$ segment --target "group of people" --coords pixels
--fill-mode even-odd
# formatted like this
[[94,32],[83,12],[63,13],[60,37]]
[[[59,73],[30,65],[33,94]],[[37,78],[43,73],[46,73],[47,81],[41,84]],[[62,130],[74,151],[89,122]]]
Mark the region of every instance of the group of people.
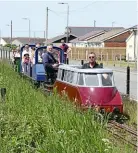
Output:
[[[42,60],[45,70],[51,79],[52,82],[54,82],[56,78],[56,74],[58,70],[59,63],[54,57],[52,53],[53,46],[52,45],[48,45],[50,46],[47,46],[47,52],[45,52],[42,56]],[[82,69],[95,68],[101,68],[101,67],[96,61],[96,54],[93,52],[92,51],[89,55],[89,62],[84,64],[82,67]],[[67,52],[64,57],[64,61],[66,60],[67,54]]]
[[[56,74],[58,70],[59,65],[59,61],[54,57],[52,53],[53,49],[53,45],[51,44],[52,45],[48,45],[46,50],[42,51],[44,52],[39,54],[39,58],[40,58],[44,66],[45,70],[47,73],[49,78],[51,78],[51,81],[54,82],[56,78]],[[36,44],[36,47],[34,47],[30,48],[28,44],[26,44],[22,53],[22,63],[23,67],[29,63],[35,64],[35,50],[40,47],[40,44]],[[89,62],[84,64],[82,67],[82,69],[93,68],[101,68],[99,64],[96,61],[96,54],[93,52],[89,54],[88,59],[89,57]],[[60,47],[64,52],[64,62],[65,64],[67,60],[67,56],[70,50],[69,51],[69,47],[62,39],[62,45]],[[13,52],[13,54],[14,58],[19,57],[20,57],[20,48],[17,48],[15,52]],[[24,72],[24,69],[23,70]]]

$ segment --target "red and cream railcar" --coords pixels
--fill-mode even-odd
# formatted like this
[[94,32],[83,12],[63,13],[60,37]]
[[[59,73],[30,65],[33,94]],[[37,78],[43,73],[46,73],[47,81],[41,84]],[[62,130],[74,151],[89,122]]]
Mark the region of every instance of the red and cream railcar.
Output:
[[114,84],[113,71],[109,69],[81,69],[81,66],[69,65],[64,65],[64,64],[59,66],[59,68],[57,78],[55,84],[54,82],[54,87],[58,88],[57,89],[57,92],[61,94],[64,92],[68,95],[69,99],[76,102],[77,104],[83,108],[93,107],[98,108],[99,111],[119,113],[123,113],[123,108],[122,99],[119,92]]

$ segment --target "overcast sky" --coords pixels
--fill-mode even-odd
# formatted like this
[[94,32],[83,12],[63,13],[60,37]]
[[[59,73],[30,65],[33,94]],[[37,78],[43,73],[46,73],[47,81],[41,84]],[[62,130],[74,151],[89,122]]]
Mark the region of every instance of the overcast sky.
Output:
[[129,27],[133,26],[137,24],[137,16],[138,10],[137,5],[138,7],[137,1],[100,1],[93,1],[95,0],[87,1],[65,1],[67,0],[61,1],[62,0],[56,1],[0,1],[0,24],[1,36],[10,36],[10,27],[5,25],[10,24],[11,19],[13,22],[13,36],[28,36],[28,21],[21,18],[25,17],[29,17],[31,21],[31,36],[41,37],[43,38],[46,24],[46,7],[50,8],[49,9],[49,18],[48,37],[50,38],[64,33],[67,22],[67,6],[65,5],[58,4],[58,2],[68,2],[70,11],[69,16],[69,26],[94,26],[94,20],[96,20],[96,26],[107,26],[111,27],[114,21],[114,26]]

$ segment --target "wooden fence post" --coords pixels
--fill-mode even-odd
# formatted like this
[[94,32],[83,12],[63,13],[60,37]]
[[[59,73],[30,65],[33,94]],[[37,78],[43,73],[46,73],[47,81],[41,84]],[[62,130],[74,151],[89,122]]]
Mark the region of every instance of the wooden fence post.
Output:
[[120,68],[121,66],[121,53],[120,55]]
[[101,53],[101,62],[102,60],[102,51]]
[[79,61],[79,48],[77,53],[78,53],[77,57]]
[[107,61],[107,66],[108,64],[108,51],[107,53],[106,59]]
[[72,59],[72,48],[70,53],[71,57],[71,61]]
[[86,50],[85,58],[87,61],[88,55],[88,50]]

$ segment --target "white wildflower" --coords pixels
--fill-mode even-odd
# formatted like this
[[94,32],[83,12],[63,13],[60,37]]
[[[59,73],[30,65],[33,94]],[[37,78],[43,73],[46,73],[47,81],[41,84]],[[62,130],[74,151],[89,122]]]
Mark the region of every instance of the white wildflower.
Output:
[[103,138],[102,141],[106,143],[110,143],[109,140],[110,139],[107,139]]
[[57,133],[61,134],[66,132],[62,129],[63,130],[58,131]]
[[104,152],[108,151],[108,149],[105,149]]

